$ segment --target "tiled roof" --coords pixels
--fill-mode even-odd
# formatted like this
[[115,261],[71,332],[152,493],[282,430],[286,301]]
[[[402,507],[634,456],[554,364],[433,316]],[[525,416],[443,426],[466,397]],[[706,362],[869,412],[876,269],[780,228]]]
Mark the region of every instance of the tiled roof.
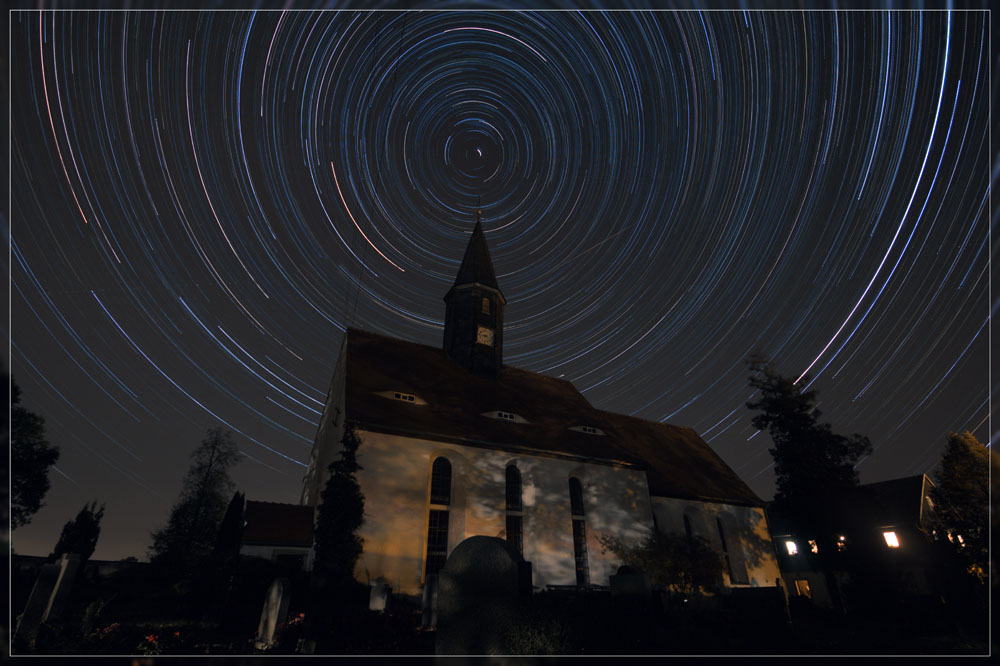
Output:
[[245,523],[242,540],[243,544],[254,545],[295,546],[307,547],[312,546],[313,532],[314,510],[312,506],[256,501],[247,500],[244,515]]
[[[351,328],[346,343],[347,418],[370,430],[510,450],[525,450],[544,455],[563,455],[646,468],[652,495],[758,505],[763,503],[693,430],[597,410],[569,381],[507,366],[502,368],[495,379],[472,374],[447,358],[443,350]],[[393,400],[377,394],[397,392],[417,395],[426,405]],[[522,416],[528,423],[518,423],[481,416],[498,410]],[[603,436],[568,429],[575,426],[592,426],[605,432]]]

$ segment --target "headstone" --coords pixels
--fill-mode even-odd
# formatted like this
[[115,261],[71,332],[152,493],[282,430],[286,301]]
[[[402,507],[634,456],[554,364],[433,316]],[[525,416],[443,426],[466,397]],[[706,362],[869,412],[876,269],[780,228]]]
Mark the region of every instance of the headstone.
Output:
[[371,583],[370,589],[369,610],[383,612],[386,610],[388,598],[391,592],[391,588],[383,578],[380,577]]
[[451,554],[438,576],[437,609],[437,626],[435,649],[436,654],[510,654],[512,642],[522,614],[520,591],[524,589],[523,572],[531,570],[523,568],[521,554],[507,541],[496,537],[474,536],[460,543]]
[[615,575],[610,576],[611,597],[614,601],[639,601],[644,602],[651,599],[651,589],[647,575],[643,572],[626,565],[620,567]]
[[255,644],[255,648],[263,650],[269,649],[275,645],[275,631],[278,625],[286,620],[290,598],[291,587],[287,578],[278,578],[272,583],[267,592],[259,624]]
[[79,556],[75,554],[63,554],[57,561],[43,565],[28,600],[15,634],[15,640],[28,643],[34,639],[40,625],[48,620],[58,617],[64,607],[79,567]]

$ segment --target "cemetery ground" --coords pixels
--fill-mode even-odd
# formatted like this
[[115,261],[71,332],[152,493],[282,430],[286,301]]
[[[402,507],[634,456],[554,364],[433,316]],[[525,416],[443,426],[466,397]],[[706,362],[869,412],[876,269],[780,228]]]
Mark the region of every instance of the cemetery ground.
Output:
[[[434,654],[435,631],[422,629],[420,603],[391,595],[384,612],[368,611],[369,589],[365,584],[341,590],[310,610],[307,575],[277,570],[272,563],[248,558],[241,563],[228,598],[215,604],[192,584],[177,584],[145,563],[122,563],[118,570],[100,575],[95,567],[85,568],[75,582],[62,615],[41,625],[33,643],[13,645],[13,654],[136,655],[228,655],[301,654],[307,634],[316,638],[313,654]],[[524,603],[514,624],[511,653],[540,655],[560,654],[987,654],[986,619],[974,607],[949,608],[930,598],[888,599],[864,612],[843,615],[812,607],[807,600],[794,598],[790,607],[762,606],[729,595],[710,602],[655,594],[650,600],[615,601],[607,591],[549,590],[535,593]],[[253,646],[267,589],[278,574],[288,577],[292,594],[285,621],[278,626],[273,647],[265,652]],[[12,602],[16,621],[35,580],[30,570],[15,567],[12,577]]]

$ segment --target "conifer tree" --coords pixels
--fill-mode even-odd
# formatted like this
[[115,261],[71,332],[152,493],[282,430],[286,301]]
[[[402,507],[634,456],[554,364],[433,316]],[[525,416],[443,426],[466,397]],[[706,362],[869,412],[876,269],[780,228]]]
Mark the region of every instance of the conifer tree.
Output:
[[363,540],[357,533],[364,521],[364,498],[355,475],[362,468],[357,464],[356,455],[360,440],[353,426],[349,424],[345,429],[340,457],[329,465],[330,476],[321,495],[314,537],[316,556],[314,567],[318,576],[327,584],[340,585],[348,583],[352,578],[355,565],[362,552]]
[[58,459],[60,454],[59,449],[48,442],[45,435],[44,418],[25,409],[20,403],[20,388],[12,380],[11,385],[10,437],[11,473],[10,519],[12,529],[28,524],[33,516],[43,505],[42,501],[50,487],[48,472]]
[[934,507],[930,520],[931,527],[938,532],[939,538],[948,538],[955,552],[965,564],[968,572],[985,581],[989,565],[989,523],[990,501],[988,448],[967,431],[962,433],[948,432],[946,448],[935,474],[936,485],[929,494]]

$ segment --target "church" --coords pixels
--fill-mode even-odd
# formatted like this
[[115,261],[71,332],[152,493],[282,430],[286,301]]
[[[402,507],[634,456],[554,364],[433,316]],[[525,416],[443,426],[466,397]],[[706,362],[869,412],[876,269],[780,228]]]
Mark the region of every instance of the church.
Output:
[[724,582],[727,587],[774,586],[780,576],[764,513],[764,503],[692,429],[603,411],[592,405],[570,382],[503,364],[505,297],[497,280],[479,215],[453,286],[446,292],[443,346],[433,347],[352,328],[346,331],[305,475],[300,504],[316,508],[329,474],[328,465],[337,458],[346,425],[352,426],[359,437],[357,478],[365,498],[364,546],[354,574],[359,581],[385,580],[398,594],[419,595],[427,576],[438,573],[457,544],[476,534],[506,539],[531,563],[533,586],[607,586],[619,563],[601,548],[599,538],[605,534],[629,542],[640,541],[652,531],[704,536],[724,561]]

